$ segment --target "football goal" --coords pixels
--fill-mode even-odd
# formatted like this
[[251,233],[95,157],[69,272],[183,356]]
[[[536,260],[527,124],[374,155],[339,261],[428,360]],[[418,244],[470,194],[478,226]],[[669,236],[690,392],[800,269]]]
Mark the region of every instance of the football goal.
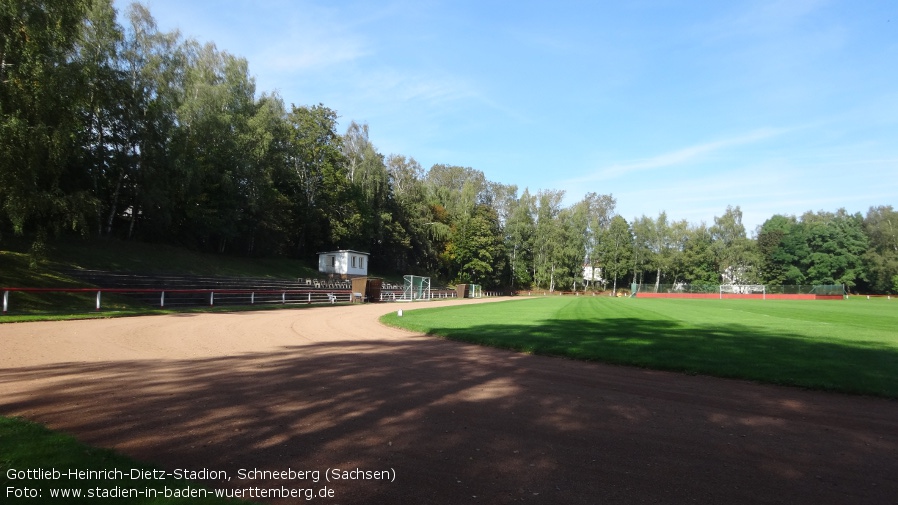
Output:
[[762,299],[766,299],[766,285],[750,285],[728,284],[722,284],[720,287],[720,300],[729,297],[736,297],[736,295],[762,295]]
[[474,284],[469,284],[469,298],[482,298],[482,285]]
[[423,300],[432,298],[431,289],[431,281],[430,277],[426,277],[411,275],[405,275],[403,293],[401,300],[406,301]]

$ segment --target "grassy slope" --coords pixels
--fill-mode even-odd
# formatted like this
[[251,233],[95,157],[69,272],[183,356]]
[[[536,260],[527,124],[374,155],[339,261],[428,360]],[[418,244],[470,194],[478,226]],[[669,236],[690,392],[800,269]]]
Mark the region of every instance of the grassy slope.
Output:
[[[166,245],[102,239],[85,240],[71,239],[51,243],[47,252],[48,260],[41,266],[51,270],[80,268],[151,274],[179,274],[190,275],[264,277],[289,279],[300,277],[317,277],[319,272],[302,261],[284,258],[248,258],[226,255],[200,253]],[[28,240],[6,237],[0,244],[0,251],[23,253],[28,252]],[[4,284],[1,276],[0,284]]]
[[506,303],[440,308],[406,312],[400,320],[395,313],[383,317],[385,323],[459,340],[541,354],[735,378],[845,392],[898,397],[898,300],[804,301],[614,299],[602,297],[559,297],[521,300]]
[[[0,251],[0,287],[59,288],[81,288],[89,286],[63,274],[54,269],[52,264],[31,265],[28,256],[23,253],[8,251]],[[10,294],[11,313],[27,313],[39,318],[44,318],[50,314],[84,313],[95,306],[95,293],[37,293],[15,292]],[[107,310],[124,311],[143,308],[134,306],[128,298],[112,295],[104,295],[102,305]],[[5,316],[0,321],[4,322],[24,319],[16,316]]]

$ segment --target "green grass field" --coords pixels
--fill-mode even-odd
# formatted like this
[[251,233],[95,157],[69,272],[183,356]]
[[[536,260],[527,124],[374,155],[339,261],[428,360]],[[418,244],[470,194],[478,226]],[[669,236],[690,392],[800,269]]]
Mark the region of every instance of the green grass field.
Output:
[[395,312],[381,318],[384,323],[451,339],[539,354],[733,378],[841,392],[898,398],[898,300],[800,301],[634,299],[570,296],[524,299],[505,302],[405,311],[401,319]]

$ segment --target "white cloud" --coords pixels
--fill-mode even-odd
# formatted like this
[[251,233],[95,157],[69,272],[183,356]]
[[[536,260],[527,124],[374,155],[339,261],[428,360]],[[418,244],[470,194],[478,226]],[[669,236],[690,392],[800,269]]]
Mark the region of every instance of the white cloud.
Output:
[[729,148],[750,144],[769,139],[780,135],[790,130],[784,129],[764,128],[741,135],[724,139],[686,147],[660,154],[649,158],[616,163],[598,170],[592,174],[566,181],[569,185],[574,185],[617,178],[635,172],[646,171],[675,166],[696,162],[716,152],[723,151]]
[[743,9],[741,4],[730,4],[737,8],[730,15],[706,22],[701,29],[702,37],[709,37],[713,40],[728,38],[750,36],[768,36],[773,33],[791,30],[799,23],[828,4],[830,0],[793,0],[786,2],[775,0],[766,0],[758,2],[750,3]]
[[362,42],[351,39],[322,39],[312,40],[308,37],[302,37],[286,42],[282,42],[267,49],[258,55],[258,65],[266,70],[289,73],[342,64],[353,61],[371,54],[369,50],[364,50]]
[[279,24],[279,29],[266,33],[262,33],[262,39],[253,45],[258,52],[252,59],[264,70],[287,74],[301,73],[305,71],[346,64],[374,54],[376,50],[375,45],[352,23],[335,14],[319,8],[312,13],[307,11],[297,12],[287,16]]

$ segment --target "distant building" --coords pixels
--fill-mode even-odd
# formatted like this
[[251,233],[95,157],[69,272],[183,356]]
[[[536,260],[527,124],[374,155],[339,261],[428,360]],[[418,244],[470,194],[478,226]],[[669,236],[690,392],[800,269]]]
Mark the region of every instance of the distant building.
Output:
[[594,267],[586,263],[583,268],[583,280],[587,283],[603,283],[602,274],[602,267]]
[[363,276],[367,276],[369,253],[351,250],[337,250],[339,251],[323,252],[318,253],[319,257],[319,272],[343,278]]

